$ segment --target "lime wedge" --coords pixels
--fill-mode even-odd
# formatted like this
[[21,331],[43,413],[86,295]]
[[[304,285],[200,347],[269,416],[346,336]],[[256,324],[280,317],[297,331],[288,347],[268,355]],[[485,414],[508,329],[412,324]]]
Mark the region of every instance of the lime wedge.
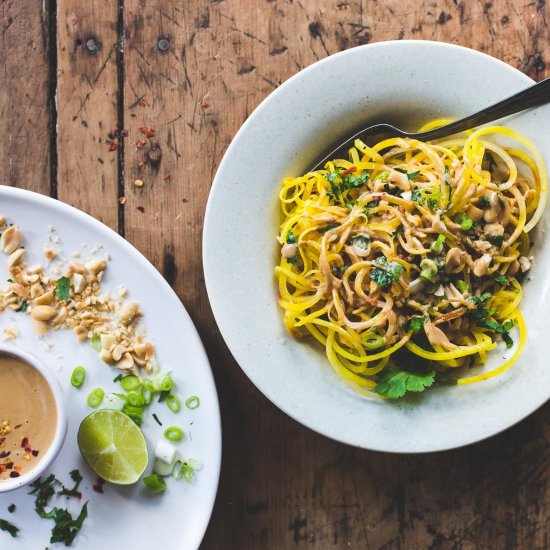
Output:
[[143,473],[148,463],[148,455],[145,437],[139,427],[132,421],[130,417],[120,411],[101,409],[93,412],[81,422],[78,433],[78,444],[83,457],[98,476],[111,483],[125,485],[135,483]]

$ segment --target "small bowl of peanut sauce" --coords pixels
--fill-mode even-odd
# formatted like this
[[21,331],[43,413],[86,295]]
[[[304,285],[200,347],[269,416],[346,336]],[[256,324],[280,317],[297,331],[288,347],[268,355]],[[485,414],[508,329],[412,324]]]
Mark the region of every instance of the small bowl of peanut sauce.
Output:
[[0,345],[0,493],[12,490],[26,485],[42,475],[51,464],[61,449],[67,429],[67,419],[64,398],[58,382],[45,364],[32,354],[12,346]]

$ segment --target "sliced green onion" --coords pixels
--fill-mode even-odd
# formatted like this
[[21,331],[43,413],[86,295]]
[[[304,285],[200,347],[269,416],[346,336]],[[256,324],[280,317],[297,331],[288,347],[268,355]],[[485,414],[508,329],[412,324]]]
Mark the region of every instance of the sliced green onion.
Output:
[[176,461],[176,465],[173,472],[173,477],[178,480],[182,478],[189,482],[190,482],[194,479],[195,475],[194,469],[186,462],[180,461]]
[[71,385],[76,388],[80,388],[83,384],[85,380],[86,374],[85,368],[82,366],[77,366],[73,371],[71,377]]
[[362,345],[368,349],[373,350],[377,349],[383,346],[385,342],[384,338],[377,334],[370,332],[362,339]]
[[143,478],[143,482],[148,491],[154,494],[163,493],[166,489],[166,483],[163,478],[156,474],[151,475]]
[[133,406],[134,405],[124,404],[122,411],[127,415],[139,426],[143,423],[143,415],[144,411],[143,407]]
[[141,384],[139,378],[133,375],[129,375],[124,377],[123,377],[121,381],[120,382],[121,387],[126,391],[131,391],[137,389]]
[[441,252],[442,247],[445,241],[445,235],[441,234],[439,234],[436,240],[432,243],[430,247],[432,251],[437,253]]
[[144,405],[149,405],[152,401],[153,394],[151,390],[146,386],[144,385],[142,389],[142,394]]
[[144,403],[144,400],[143,395],[139,392],[135,391],[131,391],[127,393],[126,398],[128,404],[135,407],[143,407]]
[[426,281],[434,283],[435,281],[435,275],[432,271],[428,269],[425,269],[420,272],[420,278]]
[[173,393],[169,393],[166,397],[166,403],[168,407],[171,411],[175,413],[179,411],[181,408],[181,403],[179,398],[174,394]]
[[200,405],[200,401],[199,397],[194,395],[194,396],[189,397],[185,402],[186,407],[190,409],[195,409],[199,407]]
[[170,375],[164,374],[156,377],[153,383],[155,391],[169,391],[174,387],[174,382]]
[[94,350],[99,353],[102,349],[102,347],[101,340],[99,335],[94,335],[91,339],[91,344]]
[[87,401],[88,405],[91,407],[95,408],[99,406],[103,400],[105,395],[105,394],[104,390],[100,388],[95,388],[97,389],[92,390],[88,396]]
[[169,426],[164,432],[164,436],[168,441],[175,442],[181,441],[184,435],[184,433],[182,429],[176,426]]
[[469,216],[465,214],[459,214],[455,219],[456,223],[460,223],[460,229],[463,231],[469,231],[473,226],[473,219]]
[[456,286],[461,293],[464,293],[468,291],[469,289],[468,285],[462,280],[457,280],[456,282]]

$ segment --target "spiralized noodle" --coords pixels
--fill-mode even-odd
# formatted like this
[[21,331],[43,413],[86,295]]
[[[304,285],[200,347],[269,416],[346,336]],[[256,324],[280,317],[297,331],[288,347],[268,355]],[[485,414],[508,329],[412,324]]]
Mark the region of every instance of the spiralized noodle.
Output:
[[[343,379],[360,392],[374,397],[381,376],[389,369],[422,372],[433,368],[436,380],[448,380],[451,372],[457,384],[477,383],[502,373],[516,361],[525,345],[526,329],[519,308],[522,295],[521,278],[531,265],[529,234],[543,215],[548,193],[548,180],[543,160],[532,143],[509,128],[491,125],[434,144],[400,138],[387,139],[371,147],[357,139],[348,158],[328,162],[323,169],[284,179],[279,196],[283,219],[278,239],[282,246],[281,260],[276,269],[280,301],[287,330],[299,340],[311,338],[323,345],[330,364]],[[486,372],[483,365],[502,339],[508,347],[516,346],[510,358],[498,367]],[[448,121],[439,120],[426,124],[422,129],[438,126]],[[501,145],[513,141],[517,146]]]

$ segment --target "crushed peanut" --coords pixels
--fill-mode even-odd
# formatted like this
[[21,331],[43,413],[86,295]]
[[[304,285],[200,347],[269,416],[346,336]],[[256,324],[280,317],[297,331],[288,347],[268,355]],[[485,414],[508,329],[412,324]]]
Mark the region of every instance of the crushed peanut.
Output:
[[[152,362],[155,352],[153,344],[144,341],[142,334],[138,330],[142,313],[135,301],[125,300],[127,290],[120,287],[115,294],[101,292],[101,284],[107,265],[108,256],[103,259],[91,259],[84,264],[73,261],[62,267],[58,264],[52,271],[56,276],[50,276],[40,264],[28,268],[25,262],[25,248],[21,247],[21,232],[16,226],[12,225],[2,234],[4,241],[0,243],[0,247],[8,256],[9,279],[7,286],[0,288],[0,313],[6,309],[29,314],[32,319],[35,331],[42,336],[52,329],[71,329],[80,343],[99,336],[102,346],[99,355],[103,361],[119,369],[137,374],[143,369],[149,374],[153,368]],[[17,337],[16,328],[4,329],[4,339]],[[46,248],[43,255],[50,261],[58,256],[51,248]],[[67,295],[60,297],[60,279],[65,279]],[[50,241],[59,241],[54,227],[49,226]],[[99,250],[102,246],[96,245],[93,250]],[[11,230],[8,238],[3,236]]]

